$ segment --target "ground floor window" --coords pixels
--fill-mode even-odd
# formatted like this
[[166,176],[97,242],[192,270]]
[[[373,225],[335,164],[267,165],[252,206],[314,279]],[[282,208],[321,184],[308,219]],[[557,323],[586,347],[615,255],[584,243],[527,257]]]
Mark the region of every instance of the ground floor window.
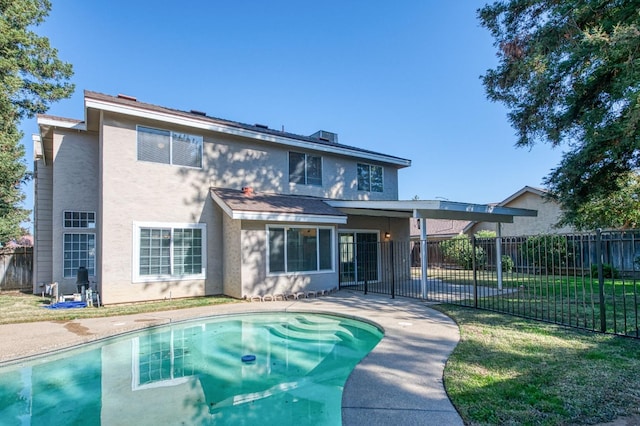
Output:
[[134,247],[135,258],[134,281],[145,281],[168,280],[186,278],[204,278],[206,267],[205,243],[206,225],[202,224],[172,224],[140,223],[135,226]]
[[68,233],[63,235],[63,255],[64,259],[63,274],[65,278],[69,278],[76,277],[78,268],[82,266],[87,268],[89,276],[95,276],[95,234],[87,233]]
[[269,226],[267,230],[268,234],[268,273],[306,272],[327,271],[333,271],[334,247],[333,227],[325,227],[293,226],[289,227],[277,226]]

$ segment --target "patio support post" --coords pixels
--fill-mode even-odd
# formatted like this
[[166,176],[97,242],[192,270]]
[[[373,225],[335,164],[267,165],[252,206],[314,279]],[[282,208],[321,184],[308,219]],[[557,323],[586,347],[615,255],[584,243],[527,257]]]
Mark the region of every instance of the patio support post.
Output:
[[502,255],[501,248],[502,244],[501,231],[501,222],[496,222],[496,269],[497,275],[498,289],[500,292],[503,288],[503,283],[502,262]]
[[428,295],[427,288],[427,269],[428,263],[427,254],[427,239],[426,218],[420,218],[419,220],[421,236],[420,237],[420,248],[421,270],[421,282],[422,298],[426,300]]

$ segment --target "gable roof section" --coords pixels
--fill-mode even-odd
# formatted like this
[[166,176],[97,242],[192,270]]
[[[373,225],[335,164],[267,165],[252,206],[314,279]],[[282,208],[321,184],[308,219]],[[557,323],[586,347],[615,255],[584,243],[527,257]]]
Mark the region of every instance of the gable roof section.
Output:
[[336,209],[326,204],[321,198],[290,195],[282,195],[270,193],[253,193],[249,195],[239,190],[223,188],[211,188],[211,197],[231,219],[252,220],[259,220],[281,222],[308,222],[334,224],[346,224],[347,216]]
[[262,126],[252,125],[208,116],[200,112],[188,112],[140,102],[130,97],[118,97],[85,90],[85,115],[91,109],[107,111],[145,118],[217,132],[249,138],[265,142],[284,145],[296,148],[307,149],[359,158],[386,164],[398,168],[403,168],[411,165],[411,160],[380,153],[351,146],[326,141],[319,138],[295,134],[266,128]]
[[[532,193],[541,197],[545,197],[549,192],[545,189],[528,186],[525,186],[519,190],[505,199],[499,203],[493,205],[504,207],[524,194],[528,192]],[[463,232],[466,233],[474,227],[479,221],[470,221],[464,228]]]
[[497,205],[501,206],[505,206],[519,197],[524,194],[528,192],[532,193],[541,197],[545,197],[548,193],[548,191],[544,189],[529,186],[525,186],[515,193],[511,195]]

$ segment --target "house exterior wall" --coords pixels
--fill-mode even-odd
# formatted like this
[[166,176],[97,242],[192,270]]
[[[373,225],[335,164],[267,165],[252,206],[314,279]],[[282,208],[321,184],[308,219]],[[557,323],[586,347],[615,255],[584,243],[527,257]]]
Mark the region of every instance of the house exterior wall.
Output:
[[[222,258],[221,245],[215,241],[222,236],[221,212],[214,207],[209,195],[209,188],[206,167],[202,169],[189,168],[137,160],[137,134],[136,123],[120,116],[104,113],[101,126],[102,141],[101,148],[102,172],[100,177],[102,190],[101,221],[100,227],[103,235],[101,256],[105,261],[101,263],[102,299],[104,304],[168,298],[198,296],[222,293]],[[209,243],[207,249],[206,278],[133,283],[134,255],[134,227],[141,223],[176,224],[205,224]]]
[[224,259],[223,270],[223,293],[232,297],[239,298],[243,298],[242,285],[242,254],[240,242],[241,240],[241,221],[232,219],[227,215],[223,213],[223,229],[222,234]]
[[[58,282],[60,294],[76,293],[76,275],[69,277],[64,277],[64,234],[96,234],[96,243],[98,239],[96,229],[76,228],[64,228],[64,211],[77,211],[98,212],[98,181],[97,177],[98,161],[98,150],[97,135],[93,133],[81,132],[70,130],[60,130],[53,133],[52,144],[52,154],[53,158],[51,172],[38,177],[39,183],[47,187],[47,180],[52,184],[50,217],[51,231],[51,238],[48,247],[51,252],[51,275],[49,279],[53,282]],[[46,216],[47,210],[46,206],[38,206],[41,213]],[[95,275],[89,277],[90,281],[97,279]],[[38,258],[37,265],[44,259]],[[47,269],[46,260],[43,268]],[[42,280],[48,281],[43,275]],[[42,224],[47,223],[46,218]],[[38,232],[44,231],[38,228]],[[37,280],[41,279],[39,274]],[[45,167],[43,171],[49,169]]]
[[[398,167],[345,155],[324,152],[321,147],[299,148],[144,118],[135,117],[119,112],[91,109],[89,131],[52,126],[48,130],[51,161],[46,165],[39,160],[36,200],[36,243],[37,257],[33,292],[40,292],[39,283],[59,281],[61,294],[76,292],[76,276],[63,278],[63,240],[65,232],[96,234],[96,272],[89,279],[98,283],[102,303],[108,304],[221,294],[239,297],[259,293],[278,293],[327,289],[338,286],[338,268],[336,259],[333,271],[289,274],[267,274],[267,222],[232,220],[210,197],[210,187],[238,188],[252,186],[254,191],[353,200],[395,200],[398,196]],[[177,227],[181,225],[204,226],[206,233],[206,272],[204,278],[149,280],[138,277],[138,228],[143,227]],[[185,167],[138,160],[138,125],[203,136],[202,168]],[[322,186],[304,185],[289,182],[289,152],[301,152],[322,157]],[[384,192],[364,192],[357,189],[357,164],[383,165]],[[95,229],[63,229],[64,211],[96,212]],[[353,222],[352,226],[375,226],[383,233],[390,230],[394,236],[408,239],[408,226],[399,226],[400,221],[375,218],[373,223],[361,217],[361,223]],[[337,260],[337,234],[334,228],[334,255]]]
[[35,179],[34,188],[34,260],[33,293],[42,293],[41,284],[48,284],[54,282],[52,258],[52,246],[53,242],[52,225],[53,182],[52,181],[53,169],[51,165],[51,150],[49,153],[49,164],[45,163],[44,159],[40,159],[34,162]]
[[[242,255],[242,297],[254,295],[293,293],[314,290],[328,290],[337,286],[338,281],[337,262],[337,240],[334,228],[334,267],[332,271],[267,274],[267,225],[287,227],[285,223],[274,223],[258,221],[242,221],[242,235],[241,239]],[[318,226],[311,223],[305,223],[304,226]]]
[[[525,192],[520,196],[503,206],[505,207],[530,209],[538,211],[537,217],[514,217],[514,223],[503,223],[501,226],[502,232],[502,236],[519,236],[558,233],[567,233],[576,231],[571,227],[566,226],[559,228],[554,227],[562,213],[561,209],[558,203],[546,199],[539,195],[529,192]],[[466,233],[472,235],[482,230],[496,231],[496,224],[487,222],[478,222]]]
[[[268,192],[354,200],[358,199],[369,200],[395,200],[398,196],[398,178],[397,169],[393,167],[384,167],[384,192],[366,192],[357,190],[357,163],[373,164],[365,160],[359,160],[311,150],[267,144],[232,136],[201,132],[205,143],[205,168],[210,186],[238,189],[249,185],[257,192]],[[322,156],[322,186],[306,185],[289,182],[289,152],[300,152]],[[195,133],[187,129],[178,129],[187,133]],[[152,122],[146,125],[153,126]]]

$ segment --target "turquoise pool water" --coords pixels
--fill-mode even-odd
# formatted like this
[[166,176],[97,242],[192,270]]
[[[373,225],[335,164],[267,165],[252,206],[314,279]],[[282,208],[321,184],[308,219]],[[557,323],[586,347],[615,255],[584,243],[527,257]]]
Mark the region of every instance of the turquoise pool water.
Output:
[[[338,316],[302,313],[262,313],[215,317],[160,327],[83,346],[76,349],[0,367],[0,424],[5,425],[197,425],[340,425],[342,388],[352,369],[382,339],[382,332],[372,324]],[[255,361],[243,362],[244,355],[255,355]]]

